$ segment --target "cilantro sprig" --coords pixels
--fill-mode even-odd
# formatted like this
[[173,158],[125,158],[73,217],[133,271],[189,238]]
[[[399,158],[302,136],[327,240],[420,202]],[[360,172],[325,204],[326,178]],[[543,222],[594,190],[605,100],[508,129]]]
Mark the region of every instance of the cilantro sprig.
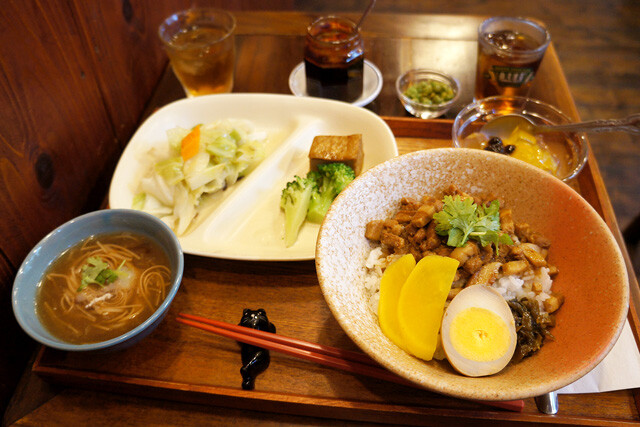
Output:
[[124,263],[124,260],[116,270],[112,270],[106,262],[99,257],[89,257],[85,265],[83,265],[81,269],[82,275],[81,284],[77,291],[80,292],[86,288],[89,284],[96,284],[102,287],[110,283],[113,283],[119,276],[120,270]]
[[512,245],[513,241],[508,234],[500,232],[499,202],[495,199],[487,206],[478,205],[470,198],[462,198],[457,194],[456,196],[444,196],[444,205],[443,210],[434,214],[436,222],[436,232],[442,236],[448,236],[447,246],[462,247],[470,238],[480,242],[483,247],[492,244],[496,244],[496,250],[499,243]]

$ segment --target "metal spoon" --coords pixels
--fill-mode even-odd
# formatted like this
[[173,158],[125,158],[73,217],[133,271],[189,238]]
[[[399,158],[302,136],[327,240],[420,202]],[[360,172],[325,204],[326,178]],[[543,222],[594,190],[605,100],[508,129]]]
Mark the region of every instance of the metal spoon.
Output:
[[557,393],[554,391],[534,398],[539,411],[545,414],[552,415],[556,414],[559,408],[558,401]]
[[481,127],[480,132],[489,138],[494,137],[498,137],[504,139],[508,137],[517,126],[530,133],[535,134],[546,132],[555,132],[559,131],[572,132],[591,132],[622,131],[634,134],[640,135],[640,114],[634,114],[622,119],[597,120],[559,125],[540,125],[532,123],[527,117],[517,114],[508,114],[491,120]]
[[356,30],[359,30],[363,22],[366,17],[370,12],[374,6],[376,1],[377,0],[371,0],[371,1],[369,5],[365,10],[363,13],[356,26]]

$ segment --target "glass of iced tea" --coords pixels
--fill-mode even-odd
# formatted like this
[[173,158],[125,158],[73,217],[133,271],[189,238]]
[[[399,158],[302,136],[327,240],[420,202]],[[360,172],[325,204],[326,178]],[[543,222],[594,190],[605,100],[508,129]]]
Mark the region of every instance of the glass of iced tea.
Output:
[[235,44],[234,40],[235,18],[228,12],[221,10],[209,8],[183,10],[167,18],[159,27],[159,34],[175,74],[182,85],[188,97],[209,94],[231,92],[233,86],[235,62]]
[[478,32],[478,58],[476,75],[475,98],[477,100],[491,96],[501,95],[508,96],[528,96],[533,80],[550,41],[550,34],[543,26],[533,21],[521,18],[501,17],[494,17],[484,21],[480,26]]

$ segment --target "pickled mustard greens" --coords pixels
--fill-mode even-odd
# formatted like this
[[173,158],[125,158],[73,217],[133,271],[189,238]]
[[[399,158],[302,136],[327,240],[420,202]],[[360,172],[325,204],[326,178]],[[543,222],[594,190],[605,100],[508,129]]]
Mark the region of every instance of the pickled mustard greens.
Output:
[[509,301],[508,303],[513,313],[518,333],[517,345],[513,359],[516,362],[537,352],[542,346],[546,338],[553,340],[553,336],[549,330],[551,327],[555,326],[554,318],[545,312],[541,312],[539,306],[535,300],[527,299],[523,299],[519,301]]
[[415,102],[428,105],[438,105],[449,101],[454,98],[454,93],[450,85],[439,81],[430,79],[422,81],[412,84],[405,90],[403,94]]

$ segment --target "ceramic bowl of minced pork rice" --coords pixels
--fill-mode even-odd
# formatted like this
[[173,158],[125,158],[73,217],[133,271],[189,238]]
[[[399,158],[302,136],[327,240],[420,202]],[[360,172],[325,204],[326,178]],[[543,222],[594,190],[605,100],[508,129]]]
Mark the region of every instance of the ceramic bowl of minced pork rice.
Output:
[[444,148],[426,150],[399,156],[376,166],[356,178],[334,201],[320,229],[316,250],[316,266],[320,286],[327,303],[343,330],[363,351],[387,369],[425,389],[455,397],[480,400],[511,400],[536,396],[562,388],[587,374],[606,356],[617,340],[628,313],[629,295],[628,277],[619,247],[601,216],[574,189],[546,172],[509,156],[473,149]]

